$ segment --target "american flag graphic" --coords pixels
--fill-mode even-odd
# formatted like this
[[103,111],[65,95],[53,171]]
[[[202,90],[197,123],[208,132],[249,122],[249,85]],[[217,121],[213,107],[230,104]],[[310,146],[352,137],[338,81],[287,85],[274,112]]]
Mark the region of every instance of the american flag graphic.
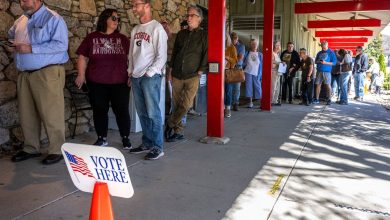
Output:
[[91,172],[88,168],[87,164],[86,164],[82,158],[76,156],[71,154],[66,151],[65,152],[65,153],[70,163],[71,167],[74,172],[78,172],[89,177],[91,177],[95,178]]

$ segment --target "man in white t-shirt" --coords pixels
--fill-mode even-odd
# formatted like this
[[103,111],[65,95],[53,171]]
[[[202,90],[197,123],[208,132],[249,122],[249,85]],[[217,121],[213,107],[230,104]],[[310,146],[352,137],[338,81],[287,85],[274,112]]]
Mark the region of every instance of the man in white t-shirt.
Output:
[[130,153],[135,154],[149,152],[144,158],[148,160],[155,160],[164,155],[163,148],[163,124],[161,114],[161,110],[159,106],[161,89],[162,72],[167,60],[167,34],[160,23],[152,19],[151,6],[150,0],[132,0],[132,6],[133,12],[140,19],[140,24],[134,27],[131,33],[128,74],[129,74],[129,84],[131,83],[133,91],[136,109],[139,117],[143,133],[142,143],[138,148],[130,149]]

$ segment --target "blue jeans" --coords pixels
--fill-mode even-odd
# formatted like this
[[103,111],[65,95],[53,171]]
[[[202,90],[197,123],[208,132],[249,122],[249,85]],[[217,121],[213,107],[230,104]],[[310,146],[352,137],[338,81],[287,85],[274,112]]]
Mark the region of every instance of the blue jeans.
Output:
[[258,76],[250,75],[252,74],[245,73],[245,79],[246,93],[246,97],[248,97],[253,98],[254,95],[254,100],[255,99],[261,99],[262,97],[262,93],[261,82],[258,78]]
[[163,152],[163,125],[161,115],[161,111],[159,106],[161,89],[161,82],[162,78],[160,74],[156,74],[152,77],[143,76],[139,78],[132,78],[132,86],[133,90],[136,109],[139,117],[143,133],[142,140],[142,144],[147,147],[153,148],[157,148]]
[[239,104],[240,93],[240,89],[241,83],[236,83],[232,84],[233,86],[233,104]]
[[355,97],[363,97],[364,95],[364,84],[365,74],[363,73],[355,73],[354,76],[354,81],[355,93]]
[[225,88],[224,105],[227,106],[231,106],[232,104],[233,89],[233,85],[235,84],[225,83]]
[[332,94],[335,95],[337,90],[337,96],[340,97],[340,87],[341,87],[339,83],[340,75],[341,74],[332,74],[331,78],[331,82]]
[[339,78],[339,84],[341,88],[340,91],[340,102],[348,103],[348,83],[350,76],[350,72],[342,72]]

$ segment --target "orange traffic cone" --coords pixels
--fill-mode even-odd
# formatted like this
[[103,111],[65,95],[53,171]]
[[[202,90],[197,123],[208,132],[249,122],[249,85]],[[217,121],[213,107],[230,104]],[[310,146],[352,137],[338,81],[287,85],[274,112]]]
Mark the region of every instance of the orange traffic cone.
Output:
[[94,190],[93,193],[89,220],[114,220],[114,216],[111,203],[108,187],[107,183],[100,182],[96,182],[94,186]]

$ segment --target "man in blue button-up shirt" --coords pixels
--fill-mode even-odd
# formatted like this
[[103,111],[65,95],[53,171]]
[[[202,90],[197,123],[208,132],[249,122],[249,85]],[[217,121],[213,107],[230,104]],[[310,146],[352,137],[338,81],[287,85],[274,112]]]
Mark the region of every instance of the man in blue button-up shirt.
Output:
[[25,14],[17,19],[11,28],[8,33],[9,40],[14,44],[15,59],[18,70],[23,71],[19,74],[18,81],[18,101],[20,121],[25,140],[23,150],[19,152],[12,157],[12,161],[16,162],[25,160],[34,157],[40,156],[40,140],[41,122],[44,126],[49,140],[49,154],[42,162],[46,164],[56,163],[62,159],[60,147],[65,142],[64,98],[63,89],[65,81],[65,70],[63,64],[67,62],[69,58],[67,53],[68,45],[68,31],[65,23],[62,17],[55,12],[49,9],[43,4],[42,0],[21,0],[20,4]]

